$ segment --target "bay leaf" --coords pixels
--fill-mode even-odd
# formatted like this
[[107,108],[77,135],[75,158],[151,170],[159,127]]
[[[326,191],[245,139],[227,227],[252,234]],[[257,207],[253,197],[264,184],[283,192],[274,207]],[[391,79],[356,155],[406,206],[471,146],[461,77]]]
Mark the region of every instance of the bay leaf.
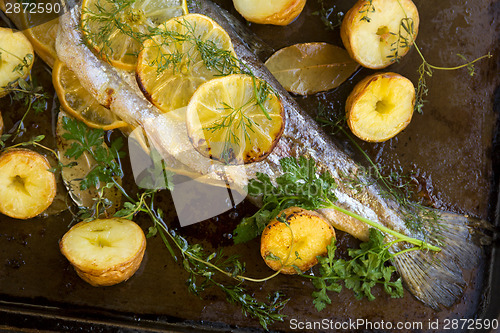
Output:
[[288,92],[301,95],[307,95],[329,90],[336,88],[346,80],[359,68],[359,64],[354,61],[349,55],[345,49],[327,43],[319,42],[297,44],[281,49],[273,54],[266,62],[265,64],[270,71]]

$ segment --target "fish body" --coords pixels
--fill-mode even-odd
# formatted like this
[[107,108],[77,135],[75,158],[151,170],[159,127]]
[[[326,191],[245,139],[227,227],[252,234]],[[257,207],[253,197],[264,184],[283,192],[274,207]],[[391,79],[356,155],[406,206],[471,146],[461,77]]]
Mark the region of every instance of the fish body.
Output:
[[[343,185],[342,176],[358,172],[360,167],[346,154],[337,145],[324,131],[295,101],[280,85],[239,35],[230,15],[211,1],[194,1],[194,11],[209,16],[221,25],[229,34],[239,59],[258,77],[268,82],[279,95],[285,110],[285,128],[282,136],[271,154],[263,161],[243,166],[227,166],[204,157],[193,149],[188,137],[182,111],[163,114],[144,98],[131,75],[114,68],[98,58],[82,43],[82,35],[79,30],[80,8],[75,6],[61,18],[60,29],[56,45],[58,56],[78,77],[83,86],[100,102],[125,121],[134,126],[138,126],[146,132],[149,139],[166,159],[199,178],[233,184],[242,189],[258,172],[265,173],[274,181],[281,173],[280,160],[284,157],[306,156],[315,160],[320,172],[329,171],[339,184],[335,192],[339,206],[398,232],[414,238],[431,241],[439,240],[440,252],[424,251],[410,251],[394,257],[393,263],[402,277],[406,286],[418,299],[432,307],[451,306],[461,294],[463,282],[462,270],[474,263],[480,249],[471,240],[468,218],[450,213],[440,212],[441,228],[429,236],[429,230],[413,231],[406,226],[400,205],[384,196],[378,186],[369,180],[360,192]],[[320,209],[320,213],[336,228],[345,231],[362,240],[368,240],[368,225],[333,209]],[[409,245],[397,244],[391,250],[397,251]]]

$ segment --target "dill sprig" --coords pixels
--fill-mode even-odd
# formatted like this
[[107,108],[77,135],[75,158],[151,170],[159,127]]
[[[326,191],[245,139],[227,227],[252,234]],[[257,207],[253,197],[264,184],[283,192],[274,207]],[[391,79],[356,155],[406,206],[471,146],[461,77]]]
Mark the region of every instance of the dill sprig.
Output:
[[127,21],[134,21],[137,17],[130,8],[136,0],[104,0],[107,5],[103,5],[100,0],[95,2],[95,9],[89,8],[89,6],[82,8],[82,14],[84,18],[81,23],[81,29],[87,38],[84,38],[84,42],[91,48],[98,47],[99,56],[109,62],[110,58],[114,53],[112,42],[116,37],[117,31],[130,37],[140,44],[146,39],[146,33],[132,29],[131,25],[127,24]]
[[253,126],[259,126],[255,122],[242,111],[247,106],[253,101],[251,100],[244,105],[238,108],[233,107],[224,102],[223,105],[225,110],[231,110],[227,115],[222,116],[220,121],[208,127],[202,129],[214,133],[223,130],[225,133],[224,145],[222,150],[221,161],[228,164],[235,159],[234,150],[231,144],[233,144],[240,147],[240,137],[234,133],[234,132],[231,128],[236,120],[237,122],[236,129],[242,129],[245,140],[251,140],[250,132],[254,132]]
[[[402,172],[391,171],[388,176],[384,176],[384,172],[380,166],[376,164],[350,134],[345,129],[346,123],[345,114],[340,115],[336,113],[333,120],[328,117],[324,106],[320,103],[316,120],[324,126],[331,126],[334,131],[339,132],[347,138],[351,143],[362,155],[368,163],[373,173],[372,181],[378,183],[381,187],[383,196],[394,201],[400,205],[401,209],[401,214],[406,226],[411,230],[418,232],[424,232],[424,235],[431,234],[435,234],[441,229],[440,216],[435,210],[429,209],[421,203],[414,200],[414,193],[411,189],[411,178],[402,174]],[[371,185],[369,178],[364,175],[361,178],[356,175],[342,175],[343,185],[356,192],[367,186]]]
[[[413,42],[414,46],[422,60],[422,62],[418,69],[419,78],[416,90],[416,94],[415,109],[418,113],[423,113],[423,108],[426,101],[424,97],[428,95],[429,90],[427,86],[427,77],[432,77],[434,70],[450,71],[457,70],[463,68],[467,68],[469,76],[475,76],[475,68],[474,64],[479,61],[486,58],[491,58],[492,56],[490,52],[487,54],[470,61],[458,66],[450,67],[435,66],[427,62],[419,47]],[[461,54],[456,55],[465,61],[468,60]]]
[[[191,66],[199,59],[192,59],[191,50],[197,50],[205,67],[216,72],[220,77],[232,74],[244,74],[252,77],[254,89],[254,96],[253,100],[269,121],[271,118],[264,105],[265,101],[273,94],[277,94],[265,81],[258,80],[250,68],[234,55],[232,51],[221,48],[212,39],[205,40],[200,36],[196,34],[196,27],[182,16],[176,19],[185,29],[185,33],[170,31],[157,27],[148,27],[138,32],[123,22],[120,13],[130,11],[130,7],[136,0],[118,0],[113,2],[112,10],[107,9],[97,1],[95,10],[85,9],[82,24],[82,30],[87,36],[87,44],[101,45],[99,52],[103,59],[109,59],[113,53],[111,36],[118,31],[132,38],[143,46],[146,40],[152,41],[150,48],[155,48],[155,57],[149,61],[148,65],[155,68],[158,75],[167,70],[171,70],[175,73]],[[243,128],[246,139],[250,139],[249,131],[253,131],[252,126],[259,125],[242,114],[241,110],[235,110],[207,129],[213,132],[221,130],[227,131],[222,154],[222,161],[230,162],[232,154],[232,145],[240,145],[241,139],[231,130],[234,121],[240,121],[236,128]],[[165,48],[181,43],[189,43],[194,46],[183,53],[177,48],[172,52],[163,52]],[[97,23],[104,27],[99,31],[93,32],[91,27]]]

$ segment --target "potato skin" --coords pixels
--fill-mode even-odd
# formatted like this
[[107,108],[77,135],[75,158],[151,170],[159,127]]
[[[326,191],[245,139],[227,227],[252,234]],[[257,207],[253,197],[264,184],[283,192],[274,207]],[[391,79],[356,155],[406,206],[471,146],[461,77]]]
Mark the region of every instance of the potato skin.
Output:
[[[361,12],[367,8],[363,7],[368,4],[368,0],[358,0],[352,8],[347,12],[342,21],[340,33],[342,41],[351,58],[352,58],[364,67],[374,69],[381,69],[390,65],[396,61],[395,59],[384,59],[384,61],[377,63],[373,63],[361,56],[359,49],[366,46],[371,47],[371,45],[364,44],[360,45],[356,45],[352,42],[353,36],[360,26],[368,24],[369,23],[361,20],[361,18],[367,13]],[[415,40],[418,34],[419,20],[419,16],[418,11],[414,3],[410,0],[399,0],[409,18],[412,18],[414,22],[414,30],[413,39]],[[396,0],[373,0],[373,5],[376,11],[379,4]],[[410,46],[399,51],[399,57],[403,57],[410,50]],[[367,25],[366,29],[369,29]]]
[[233,0],[234,5],[236,9],[247,21],[260,24],[269,24],[282,26],[290,24],[295,18],[299,16],[303,9],[306,3],[306,0],[289,0],[285,7],[280,11],[268,16],[265,15],[261,16],[256,15],[252,15],[245,10],[244,6],[252,3],[251,1],[241,0]]
[[[327,251],[326,246],[330,244],[332,237],[335,238],[335,233],[333,227],[328,223],[318,214],[312,211],[308,211],[298,207],[291,207],[284,210],[272,221],[267,225],[261,237],[261,256],[269,267],[274,270],[284,274],[297,274],[297,271],[290,265],[295,265],[303,272],[309,269],[318,263],[317,256],[321,255],[325,255]],[[276,219],[283,216],[290,227]],[[272,254],[282,260],[274,260],[268,257]],[[293,232],[293,242],[291,252],[290,247],[292,239],[292,234],[290,228]],[[282,262],[286,260],[289,252],[290,254],[283,268]],[[297,258],[295,252],[299,253]]]
[[[113,218],[105,220],[96,220],[89,222],[81,222],[75,225],[64,235],[59,243],[61,253],[66,257],[77,273],[83,280],[95,287],[104,286],[111,286],[128,280],[139,269],[145,253],[146,245],[146,238],[141,228],[132,221],[121,218]],[[74,244],[69,244],[71,232],[74,234],[86,226],[94,222],[110,221],[112,220],[130,225],[134,227],[127,230],[133,233],[135,241],[126,238],[130,248],[134,251],[132,255],[126,259],[109,264],[109,262],[97,264],[95,254],[92,257],[87,255],[83,261],[81,254],[76,252],[84,251],[93,252],[87,248],[78,247],[76,250]],[[137,240],[139,245],[135,250],[136,245],[132,246]],[[118,248],[123,252],[123,247]],[[114,232],[111,228],[109,233]]]
[[4,124],[1,112],[0,113],[0,135],[2,135],[3,134]]
[[74,268],[77,274],[85,281],[91,285],[95,287],[106,286],[111,286],[125,281],[135,274],[135,273],[139,268],[143,259],[146,246],[144,241],[144,245],[137,255],[132,260],[125,264],[113,267],[106,271],[86,271],[79,269],[76,265]]

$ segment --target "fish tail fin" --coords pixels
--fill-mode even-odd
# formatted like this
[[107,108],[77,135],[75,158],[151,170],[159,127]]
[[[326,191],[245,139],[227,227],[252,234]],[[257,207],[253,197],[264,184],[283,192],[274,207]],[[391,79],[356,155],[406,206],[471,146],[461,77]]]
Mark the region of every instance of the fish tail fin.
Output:
[[394,265],[403,279],[408,290],[418,299],[438,311],[442,306],[449,307],[455,303],[462,293],[464,282],[462,270],[470,268],[476,264],[481,252],[481,246],[491,240],[484,234],[483,230],[492,228],[488,222],[470,217],[447,212],[440,212],[440,227],[432,230],[432,234],[429,234],[430,242],[439,245],[442,250],[437,252],[423,250],[406,252],[396,256],[393,260]]

